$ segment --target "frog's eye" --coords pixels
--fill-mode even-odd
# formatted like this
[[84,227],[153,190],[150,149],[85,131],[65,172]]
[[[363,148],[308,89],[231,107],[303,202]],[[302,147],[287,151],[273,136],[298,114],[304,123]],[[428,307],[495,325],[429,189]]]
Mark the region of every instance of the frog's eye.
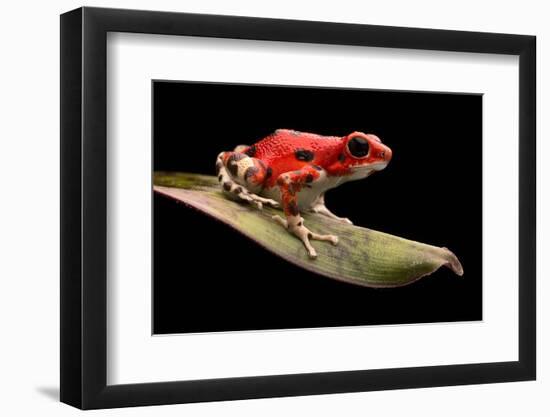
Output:
[[369,144],[367,140],[361,137],[357,136],[350,139],[347,144],[348,150],[351,155],[357,158],[361,158],[367,156],[369,152]]

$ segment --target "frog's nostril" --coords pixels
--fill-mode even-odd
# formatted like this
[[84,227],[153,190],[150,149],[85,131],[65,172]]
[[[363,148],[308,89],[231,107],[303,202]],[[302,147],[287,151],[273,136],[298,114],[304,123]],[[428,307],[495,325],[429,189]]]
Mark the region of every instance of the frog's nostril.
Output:
[[385,153],[386,152],[382,151],[380,152],[379,153],[379,157],[381,158],[385,158]]

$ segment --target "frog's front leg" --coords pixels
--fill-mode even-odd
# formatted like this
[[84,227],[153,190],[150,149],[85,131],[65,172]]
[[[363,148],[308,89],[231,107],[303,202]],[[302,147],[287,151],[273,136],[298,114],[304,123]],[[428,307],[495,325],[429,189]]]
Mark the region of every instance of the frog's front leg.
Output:
[[339,217],[333,213],[326,207],[324,199],[324,193],[322,193],[314,203],[311,208],[310,211],[314,213],[318,213],[328,217],[335,220],[348,224],[354,224],[347,218]]
[[338,237],[330,234],[323,235],[315,233],[304,226],[304,220],[299,214],[297,194],[304,188],[314,186],[315,182],[321,180],[321,174],[319,170],[312,166],[306,166],[299,170],[286,173],[280,175],[277,180],[281,195],[281,199],[286,219],[277,215],[273,216],[274,220],[300,239],[303,243],[310,257],[314,258],[318,257],[316,251],[309,241],[312,239],[317,240],[328,241],[335,245],[338,243]]

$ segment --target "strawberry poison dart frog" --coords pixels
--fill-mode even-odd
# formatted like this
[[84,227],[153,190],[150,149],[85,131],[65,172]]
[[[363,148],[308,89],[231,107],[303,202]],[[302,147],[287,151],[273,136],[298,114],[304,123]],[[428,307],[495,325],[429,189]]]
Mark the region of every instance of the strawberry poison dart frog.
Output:
[[265,204],[275,207],[283,207],[285,218],[275,215],[273,219],[302,241],[310,258],[317,258],[317,253],[309,240],[327,241],[335,245],[339,242],[336,235],[314,233],[306,227],[300,213],[308,211],[321,214],[337,221],[352,224],[348,218],[340,218],[326,208],[324,198],[325,192],[348,181],[363,179],[375,172],[384,169],[392,158],[392,151],[376,135],[357,132],[342,137],[328,136],[283,129],[279,129],[251,146],[238,145],[233,152],[222,152],[217,156],[216,169],[218,180],[225,194],[235,199],[250,203],[259,209]]

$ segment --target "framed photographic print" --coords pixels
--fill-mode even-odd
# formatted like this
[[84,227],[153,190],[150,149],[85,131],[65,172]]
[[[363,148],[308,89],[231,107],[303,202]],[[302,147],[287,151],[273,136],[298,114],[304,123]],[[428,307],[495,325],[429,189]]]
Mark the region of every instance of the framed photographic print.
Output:
[[85,7],[61,15],[61,401],[85,409],[514,381],[535,379],[535,37],[529,36],[225,16],[93,8]]

